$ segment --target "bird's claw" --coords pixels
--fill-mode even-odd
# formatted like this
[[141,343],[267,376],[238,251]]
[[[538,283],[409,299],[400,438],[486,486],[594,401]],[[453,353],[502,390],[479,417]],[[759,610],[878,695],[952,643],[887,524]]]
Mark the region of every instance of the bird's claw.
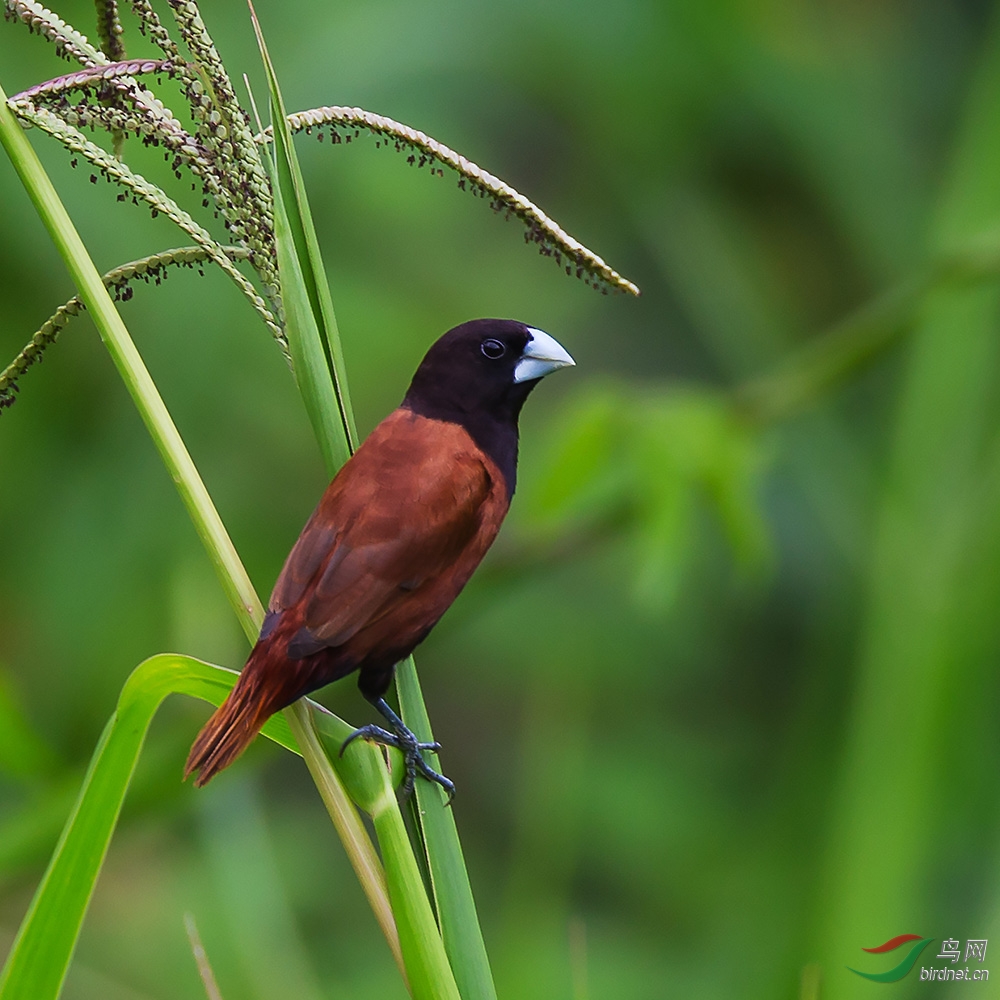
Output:
[[420,742],[410,730],[404,727],[400,732],[393,733],[377,725],[370,724],[358,728],[345,739],[340,750],[341,757],[350,743],[359,738],[398,749],[403,756],[406,775],[400,791],[403,800],[413,793],[415,778],[418,771],[425,779],[441,785],[448,797],[447,805],[451,805],[455,792],[455,785],[448,778],[434,770],[424,759],[422,755],[424,751],[437,752],[442,748],[439,742]]
[[416,770],[420,772],[424,778],[441,786],[447,795],[446,805],[450,806],[454,798],[456,789],[454,784],[450,779],[431,768],[423,758],[421,751],[425,749],[435,752],[440,748],[440,744],[435,743],[423,744],[417,743],[411,755],[407,751],[403,750],[407,774],[402,790],[404,798],[412,793],[413,789]]
[[368,724],[354,730],[343,742],[338,755],[342,758],[348,745],[358,738],[363,738],[369,741],[394,747],[402,751],[398,738],[383,728],[373,724]]

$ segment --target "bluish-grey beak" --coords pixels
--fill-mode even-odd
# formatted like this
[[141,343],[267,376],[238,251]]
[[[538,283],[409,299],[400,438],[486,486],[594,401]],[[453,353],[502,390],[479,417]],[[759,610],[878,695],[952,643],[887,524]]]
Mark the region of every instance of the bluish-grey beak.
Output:
[[530,337],[514,370],[514,382],[518,383],[541,378],[560,368],[575,365],[575,361],[563,347],[553,337],[541,330],[528,327]]

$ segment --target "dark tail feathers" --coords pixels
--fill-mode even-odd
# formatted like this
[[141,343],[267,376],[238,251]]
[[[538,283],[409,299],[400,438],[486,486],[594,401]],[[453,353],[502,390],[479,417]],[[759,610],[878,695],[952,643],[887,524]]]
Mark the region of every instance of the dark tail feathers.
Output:
[[186,762],[184,775],[185,779],[197,771],[194,783],[196,787],[202,787],[216,774],[234,762],[252,742],[268,718],[279,706],[272,706],[272,698],[267,698],[249,665],[241,674],[237,684],[225,701],[212,715],[195,740]]

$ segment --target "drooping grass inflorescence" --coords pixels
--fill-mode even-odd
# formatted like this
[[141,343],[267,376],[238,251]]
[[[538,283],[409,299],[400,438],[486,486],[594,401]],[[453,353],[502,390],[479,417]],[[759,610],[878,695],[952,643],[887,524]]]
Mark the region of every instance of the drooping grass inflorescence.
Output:
[[[26,89],[9,100],[10,106],[23,125],[36,127],[61,142],[72,155],[72,166],[87,160],[94,172],[123,189],[117,199],[145,203],[154,215],[165,214],[198,245],[188,251],[166,251],[146,258],[145,273],[196,259],[219,265],[248,300],[288,356],[275,245],[273,195],[262,153],[272,134],[270,127],[256,135],[194,0],[167,0],[179,40],[175,40],[148,0],[129,0],[138,31],[159,48],[163,58],[127,59],[117,0],[96,0],[99,47],[36,0],[4,0],[6,20],[18,21],[53,43],[59,57],[76,61],[81,68]],[[612,289],[638,295],[638,288],[566,232],[525,196],[460,154],[422,132],[359,108],[322,107],[288,115],[290,130],[329,134],[332,144],[347,144],[364,132],[406,154],[408,163],[443,176],[446,169],[458,175],[458,186],[478,195],[507,218],[516,217],[526,226],[525,238],[568,273],[605,292]],[[170,171],[179,179],[187,172],[202,210],[211,210],[227,230],[228,241],[220,241],[157,185],[132,170],[121,156],[128,138],[162,149]],[[81,307],[72,299],[42,326],[14,361],[0,375],[0,412],[14,401],[19,379]],[[148,85],[166,79],[179,82],[194,129],[189,131]],[[109,271],[108,282],[124,289],[139,273],[134,262]],[[86,135],[85,131],[110,136],[111,151]]]
[[[141,281],[158,285],[165,279],[171,267],[200,268],[209,258],[208,250],[198,246],[189,246],[165,251],[132,261],[118,267],[102,276],[103,283],[112,291],[114,301],[127,301],[132,298],[135,283]],[[12,405],[19,390],[18,381],[27,369],[43,360],[43,353],[58,337],[62,329],[85,308],[79,296],[74,296],[56,310],[36,332],[15,358],[0,374],[0,410]],[[225,250],[234,261],[246,259],[248,253],[244,248],[230,247]]]
[[[607,265],[605,261],[567,233],[536,205],[516,190],[475,163],[424,133],[394,120],[356,107],[320,107],[309,111],[290,114],[287,119],[293,132],[319,130],[320,141],[327,126],[331,144],[349,143],[364,131],[376,136],[376,145],[392,146],[397,152],[408,152],[407,162],[420,168],[430,163],[432,173],[443,177],[445,167],[458,175],[458,186],[487,200],[494,212],[504,214],[505,218],[517,217],[526,225],[525,242],[537,244],[541,255],[552,257],[566,272],[605,292],[612,289],[639,295],[638,287]],[[271,132],[269,128],[261,138],[269,140]]]

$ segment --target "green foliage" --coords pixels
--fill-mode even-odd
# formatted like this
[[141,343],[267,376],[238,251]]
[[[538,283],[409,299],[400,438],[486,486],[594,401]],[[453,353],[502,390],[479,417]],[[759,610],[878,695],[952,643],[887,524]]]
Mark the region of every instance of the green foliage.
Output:
[[[72,812],[0,976],[0,997],[6,1000],[48,1000],[59,995],[69,962],[150,723],[162,700],[172,693],[184,693],[219,705],[233,685],[234,673],[185,657],[165,654],[148,659],[136,669],[123,689],[115,713],[104,730]],[[265,735],[290,748],[297,748],[283,717],[276,715],[265,725]]]
[[302,176],[292,143],[284,103],[256,16],[252,14],[257,38],[266,71],[270,98],[274,154],[272,186],[276,232],[275,243],[289,343],[297,382],[326,463],[331,478],[355,449],[357,436],[344,371],[341,345],[329,288]]
[[766,526],[760,506],[762,469],[760,436],[740,417],[723,394],[693,388],[636,391],[610,386],[583,392],[568,404],[551,436],[544,472],[529,488],[531,519],[525,526],[537,536],[575,534],[582,536],[611,532],[630,541],[634,563],[633,593],[639,606],[658,614],[673,603],[687,567],[697,553],[698,505],[710,506],[735,556],[744,569],[757,574],[771,558]]
[[[334,294],[361,435],[398,400],[426,344],[453,323],[479,314],[523,317],[566,342],[580,366],[530,399],[523,415],[520,478],[510,519],[487,563],[420,652],[422,684],[458,795],[454,805],[500,996],[544,1000],[675,995],[761,1000],[857,996],[866,985],[847,968],[888,969],[861,951],[897,934],[995,938],[999,927],[996,747],[998,622],[996,314],[996,4],[623,3],[460,5],[383,0],[360,6],[307,2],[261,12],[287,99],[331,105],[294,121],[298,154]],[[0,934],[14,935],[113,701],[135,663],[166,647],[237,667],[246,651],[173,493],[84,315],[21,381],[17,405],[0,416],[0,657],[26,738],[0,779]],[[264,990],[239,963],[254,941],[297,939],[323,995],[385,1000],[406,995],[369,908],[292,755],[259,748],[200,799],[178,781],[179,764],[201,719],[176,700],[154,724],[67,981],[67,997],[204,1000],[180,918],[193,911],[224,997]],[[274,343],[220,271],[174,271],[163,289],[136,288],[122,309],[259,588],[268,588],[326,478],[294,382],[276,371]],[[386,121],[412,121],[513,181],[642,284],[643,298],[598,297],[523,251],[521,228],[501,226],[457,197],[449,161],[406,172]],[[263,785],[258,807],[292,923],[264,909],[253,933],[217,903],[218,861],[205,846],[205,811],[248,776]],[[8,360],[72,292],[9,171],[0,164],[0,347]],[[153,221],[30,132],[102,269],[190,241],[162,214]],[[72,69],[15,25],[0,31],[4,83],[13,92]],[[238,240],[198,200],[129,132],[122,156],[225,247]],[[204,11],[230,67],[259,65],[244,10],[220,4]],[[190,117],[184,81],[142,76],[197,141],[212,142],[208,121]],[[78,131],[111,150],[113,120],[96,105]],[[132,12],[121,6],[130,57],[171,58],[156,42],[134,38]],[[348,681],[321,694],[346,719],[365,711]],[[66,0],[65,20],[91,24],[90,0]],[[886,989],[904,998],[928,992],[913,974]],[[255,263],[237,265],[271,307]],[[66,28],[70,54],[94,46]]]
[[[418,782],[415,791],[417,821],[425,846],[436,915],[446,952],[463,1000],[495,1000],[496,991],[452,808],[440,786],[430,782]],[[421,742],[432,742],[434,738],[412,655],[397,667],[396,682],[403,718]],[[436,754],[426,753],[426,759],[432,768],[439,766]]]

